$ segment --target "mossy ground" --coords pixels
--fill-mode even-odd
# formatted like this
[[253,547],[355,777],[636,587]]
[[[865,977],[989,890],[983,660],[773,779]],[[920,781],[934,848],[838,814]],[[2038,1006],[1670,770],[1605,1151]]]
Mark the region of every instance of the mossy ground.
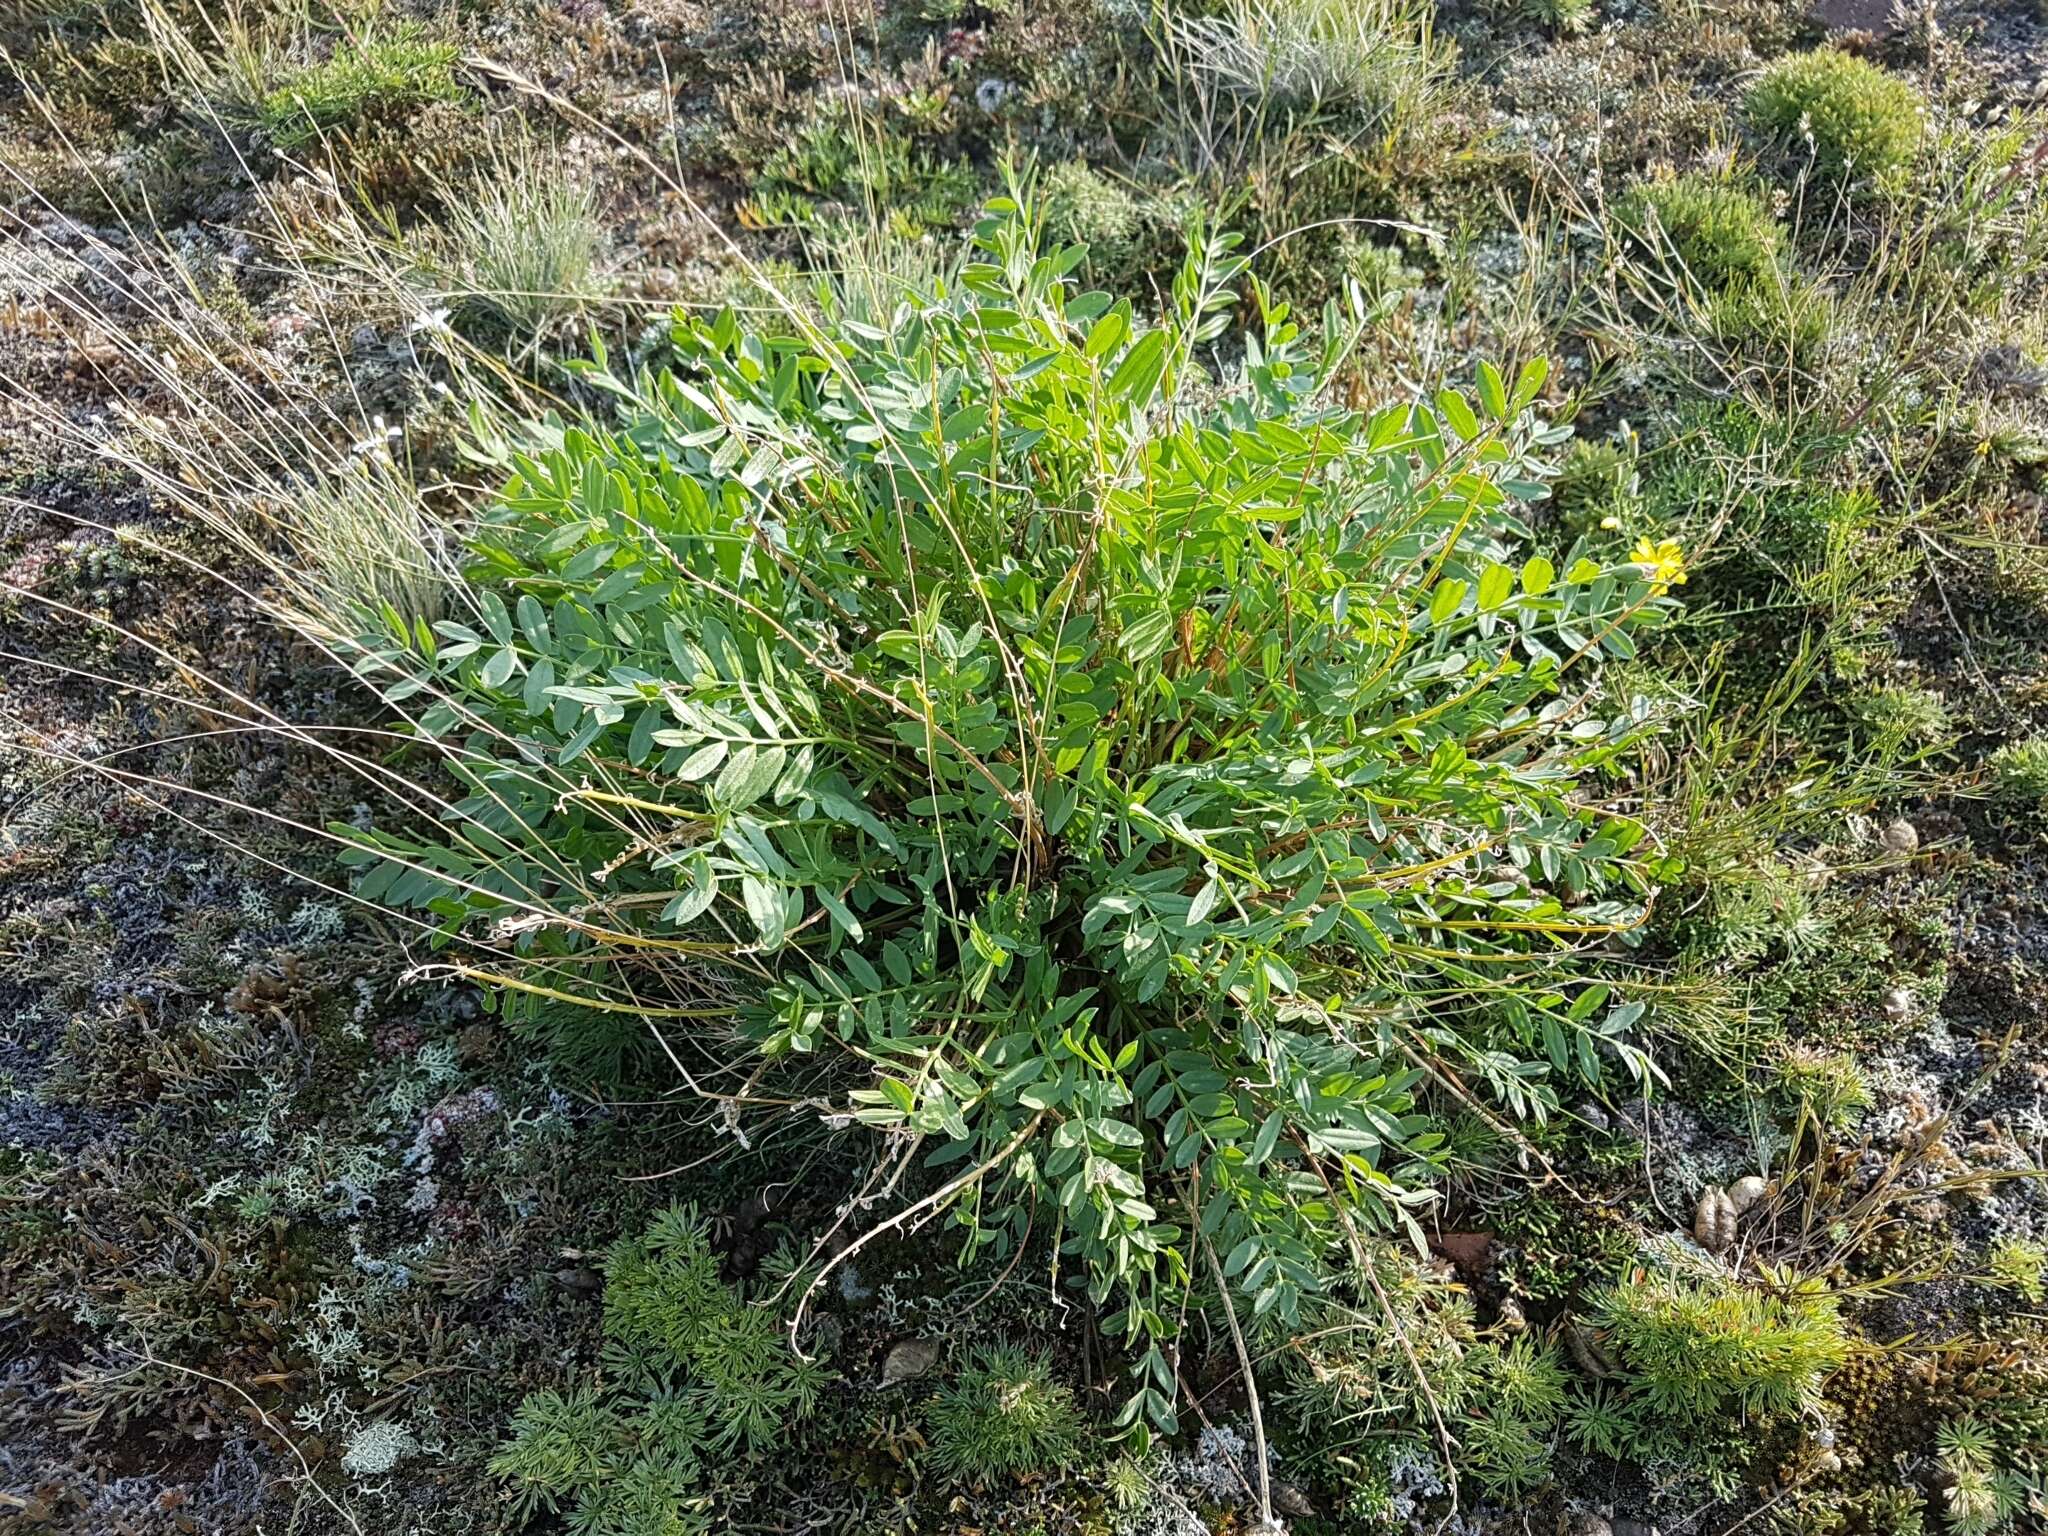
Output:
[[[2028,7],[1982,8],[1944,27],[1844,38],[1925,103],[1911,133],[1879,129],[1890,186],[1851,188],[1803,163],[1797,127],[1744,115],[1766,62],[1824,42],[1822,23],[1777,0],[1573,8],[1446,4],[1435,27],[1457,58],[1408,123],[1278,115],[1242,132],[1242,104],[1160,69],[1161,17],[1118,0],[898,3],[858,14],[795,0],[571,0],[313,16],[252,6],[241,45],[188,6],[33,5],[0,24],[18,69],[0,109],[0,732],[0,1518],[34,1531],[505,1531],[516,1522],[488,1461],[523,1396],[601,1368],[601,1254],[675,1199],[705,1211],[728,1279],[777,1284],[870,1172],[816,1116],[744,1145],[643,1047],[604,1084],[510,1031],[474,989],[426,972],[419,937],[350,902],[330,849],[302,830],[366,816],[364,788],[311,743],[244,728],[208,676],[290,721],[371,728],[369,706],[221,582],[263,581],[46,427],[52,409],[92,436],[163,404],[109,331],[169,346],[150,283],[182,287],[231,343],[359,426],[402,422],[423,465],[457,466],[416,304],[360,263],[306,257],[315,229],[428,229],[522,123],[598,194],[608,283],[539,336],[505,337],[457,303],[446,318],[536,377],[596,329],[630,352],[660,307],[747,299],[727,238],[779,274],[846,253],[833,227],[878,223],[909,249],[957,231],[1011,156],[1043,166],[1050,214],[1106,287],[1164,289],[1191,210],[1276,246],[1270,280],[1308,310],[1355,278],[1376,318],[1351,387],[1374,400],[1459,377],[1474,356],[1558,358],[1546,404],[1580,431],[1548,532],[1680,540],[1693,561],[1688,620],[1636,679],[1681,718],[1640,798],[1691,866],[1648,940],[1670,992],[1643,1025],[1672,1085],[1508,1130],[1494,1107],[1464,1104],[1427,1275],[1483,1328],[1565,1336],[1652,1237],[1690,1228],[1701,1191],[1758,1171],[1779,1182],[1730,1262],[1794,1270],[1832,1288],[1854,1347],[1810,1413],[1739,1425],[1693,1461],[1608,1456],[1561,1435],[1522,1495],[1458,1513],[1464,1531],[1572,1529],[1940,1531],[1958,1473],[1941,1431],[1976,1416],[2044,1455],[2042,1301],[1992,1270],[1999,1244],[2047,1242],[2048,811],[2014,753],[2048,733],[2048,447],[2034,81],[2048,52]],[[926,1452],[933,1392],[991,1338],[1047,1354],[1085,1413],[1110,1406],[1113,1344],[1055,1280],[1042,1232],[1022,1263],[956,1272],[933,1233],[865,1250],[815,1303],[835,1378],[779,1453],[718,1468],[713,1530],[1245,1530],[1245,1395],[1219,1308],[1181,1361],[1191,1434],[1142,1466],[1105,1447],[1025,1479],[950,1480]],[[1411,1466],[1278,1416],[1270,1425],[1293,1530],[1435,1529],[1448,1504]],[[1678,176],[1743,191],[1686,238],[1733,229],[1738,288],[1688,283],[1612,216]],[[212,86],[165,85],[167,26],[199,48]],[[905,1340],[939,1345],[909,1380],[885,1380]],[[395,39],[375,72],[335,63]],[[306,115],[288,92],[340,80]]]

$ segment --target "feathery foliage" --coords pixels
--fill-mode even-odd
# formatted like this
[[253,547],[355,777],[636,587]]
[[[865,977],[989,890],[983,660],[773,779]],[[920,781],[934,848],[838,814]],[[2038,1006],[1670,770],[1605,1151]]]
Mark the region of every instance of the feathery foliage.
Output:
[[511,1484],[516,1506],[524,1516],[543,1509],[567,1514],[572,1530],[592,1536],[667,1536],[709,1529],[696,1486],[714,1459],[770,1451],[815,1405],[824,1370],[792,1354],[775,1314],[746,1302],[721,1281],[705,1224],[692,1210],[678,1205],[657,1216],[643,1236],[620,1239],[606,1257],[604,1386],[537,1392],[523,1401],[490,1469]]

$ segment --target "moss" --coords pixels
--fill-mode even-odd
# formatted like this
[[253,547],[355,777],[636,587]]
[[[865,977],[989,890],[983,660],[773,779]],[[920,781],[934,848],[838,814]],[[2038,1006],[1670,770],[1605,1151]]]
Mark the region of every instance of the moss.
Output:
[[1835,179],[1886,179],[1896,176],[1911,161],[1923,133],[1923,105],[1914,86],[1869,62],[1827,47],[1782,58],[1770,66],[1746,99],[1749,119],[1758,132],[1788,147],[1809,139],[1814,163],[1821,173]]

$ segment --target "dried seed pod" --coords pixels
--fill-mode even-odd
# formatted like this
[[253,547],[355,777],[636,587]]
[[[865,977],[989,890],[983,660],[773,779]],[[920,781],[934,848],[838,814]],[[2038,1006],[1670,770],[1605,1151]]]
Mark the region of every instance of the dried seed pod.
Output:
[[1710,1186],[1703,1192],[1695,1214],[1693,1234],[1700,1246],[1712,1253],[1724,1252],[1733,1243],[1736,1235],[1737,1211],[1727,1192],[1719,1186]]
[[1910,990],[1901,986],[1895,986],[1886,990],[1882,998],[1882,1009],[1887,1018],[1897,1023],[1903,1023],[1911,1019],[1916,1009],[1916,999]]
[[1499,1309],[1499,1325],[1508,1332],[1517,1333],[1524,1331],[1527,1326],[1525,1313],[1519,1302],[1511,1296],[1502,1300]]
[[1881,835],[1882,844],[1889,853],[1911,856],[1919,847],[1919,835],[1913,823],[1902,817],[1887,825]]
[[1737,1215],[1741,1215],[1768,1194],[1768,1183],[1759,1175],[1749,1175],[1737,1180],[1728,1187],[1727,1196]]
[[1598,1333],[1573,1319],[1568,1319],[1564,1325],[1562,1336],[1568,1352],[1576,1363],[1588,1376],[1598,1379],[1615,1375],[1619,1368],[1618,1363],[1606,1349]]

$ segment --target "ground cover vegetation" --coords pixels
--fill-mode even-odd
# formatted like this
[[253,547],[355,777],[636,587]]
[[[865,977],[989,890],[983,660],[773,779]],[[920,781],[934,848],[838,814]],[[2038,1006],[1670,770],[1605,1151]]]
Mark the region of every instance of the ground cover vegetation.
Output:
[[436,5],[29,0],[0,21],[0,1349],[0,1510],[28,1531],[737,1532],[2026,1532],[2048,1520],[2048,1034],[2040,1020],[2048,754],[2042,501],[2047,24],[2025,5],[1876,11],[1781,4],[1027,0],[847,7],[684,0]]

